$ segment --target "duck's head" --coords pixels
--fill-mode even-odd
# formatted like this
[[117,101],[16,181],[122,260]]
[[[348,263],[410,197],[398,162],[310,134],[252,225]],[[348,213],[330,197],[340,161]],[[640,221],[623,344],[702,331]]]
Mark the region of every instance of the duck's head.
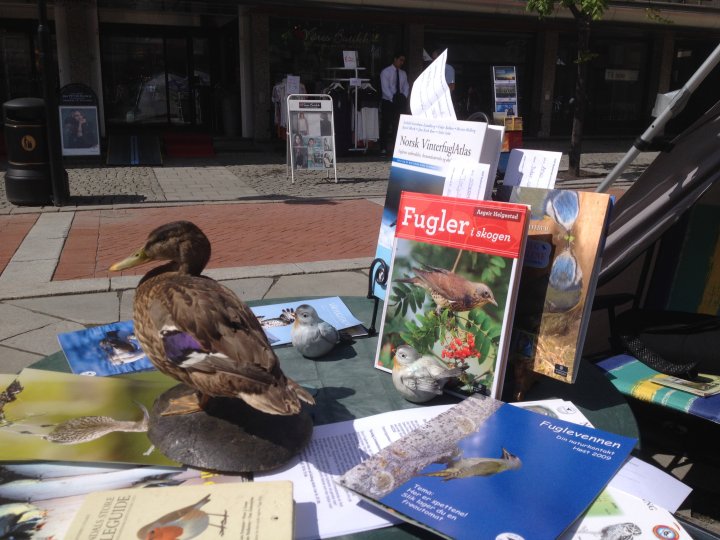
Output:
[[210,258],[211,250],[210,242],[204,233],[194,224],[188,221],[175,221],[161,226],[151,231],[144,245],[130,256],[125,259],[114,264],[108,270],[112,271],[119,271],[135,267],[150,261],[172,260],[174,269],[181,273],[199,276]]

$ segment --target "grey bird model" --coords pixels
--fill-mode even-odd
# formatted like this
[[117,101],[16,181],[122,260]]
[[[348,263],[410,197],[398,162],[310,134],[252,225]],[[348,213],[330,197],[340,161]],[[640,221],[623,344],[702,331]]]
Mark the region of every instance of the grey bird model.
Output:
[[304,357],[311,358],[317,358],[325,355],[331,351],[341,340],[341,335],[336,328],[319,317],[316,310],[311,306],[306,304],[302,304],[295,309],[295,318],[291,330],[291,341],[293,345]]
[[393,359],[392,381],[395,387],[406,400],[416,403],[423,403],[441,394],[443,388],[448,380],[462,375],[467,366],[454,368],[449,368],[434,358],[427,356],[421,356],[411,345],[401,345],[397,349]]

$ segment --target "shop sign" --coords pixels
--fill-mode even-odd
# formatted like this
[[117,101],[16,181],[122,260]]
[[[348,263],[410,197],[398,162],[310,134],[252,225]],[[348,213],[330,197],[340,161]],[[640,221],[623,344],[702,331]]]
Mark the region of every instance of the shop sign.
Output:
[[639,70],[621,69],[605,69],[605,80],[612,81],[624,81],[633,82],[638,81],[639,75]]

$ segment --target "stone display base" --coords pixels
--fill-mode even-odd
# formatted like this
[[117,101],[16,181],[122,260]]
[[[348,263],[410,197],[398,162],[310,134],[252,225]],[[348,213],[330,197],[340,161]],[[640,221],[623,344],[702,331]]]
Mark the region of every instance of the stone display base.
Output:
[[290,416],[271,415],[254,409],[240,399],[222,398],[212,398],[206,410],[190,414],[163,417],[159,414],[167,407],[169,400],[176,399],[195,391],[181,384],[165,392],[155,401],[150,417],[148,436],[151,442],[167,457],[185,465],[205,470],[234,473],[267,471],[281,466],[302,450],[308,442],[312,434],[313,424],[309,413],[303,409],[298,415]]

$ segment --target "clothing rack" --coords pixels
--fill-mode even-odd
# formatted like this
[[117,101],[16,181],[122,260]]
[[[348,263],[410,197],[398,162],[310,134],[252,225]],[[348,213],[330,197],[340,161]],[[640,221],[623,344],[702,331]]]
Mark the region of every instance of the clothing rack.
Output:
[[[358,116],[359,112],[358,107],[358,94],[355,90],[354,101],[354,120],[353,147],[347,150],[366,152],[367,150],[367,145],[364,147],[358,147]],[[371,80],[368,78],[360,78],[359,72],[366,69],[363,67],[356,67],[352,68],[340,67],[327,68],[334,74],[341,70],[348,70],[353,71],[355,76],[354,79],[358,80],[362,83],[366,83]],[[348,77],[340,77],[332,76],[326,80],[338,82],[348,82],[348,92],[350,88],[349,84],[352,79]]]

